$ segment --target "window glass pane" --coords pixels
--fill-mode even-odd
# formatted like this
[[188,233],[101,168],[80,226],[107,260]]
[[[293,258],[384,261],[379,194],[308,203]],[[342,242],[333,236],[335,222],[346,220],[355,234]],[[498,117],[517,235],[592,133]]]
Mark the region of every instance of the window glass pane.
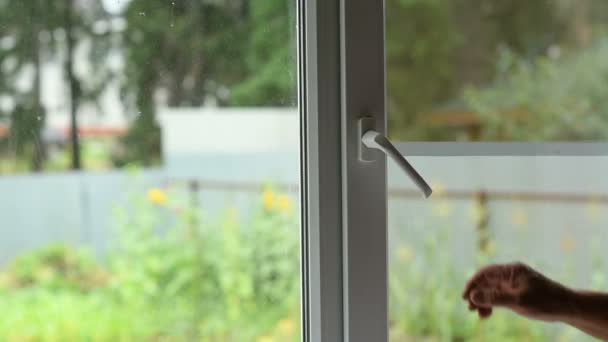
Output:
[[392,139],[404,141],[604,141],[608,136],[608,95],[608,40],[607,35],[608,3],[601,0],[526,1],[470,0],[387,0],[386,25],[389,131]]
[[605,230],[608,183],[605,176],[608,166],[608,156],[575,157],[533,156],[513,156],[509,157],[414,157],[408,158],[432,184],[434,192],[430,199],[422,200],[419,193],[395,165],[389,163],[389,296],[391,341],[445,340],[450,341],[594,341],[573,329],[560,324],[551,324],[529,320],[504,309],[495,309],[489,319],[481,320],[475,312],[470,312],[462,296],[467,280],[484,265],[522,261],[550,278],[571,288],[606,291],[608,266],[606,262],[608,237]]
[[294,1],[215,1],[81,0],[47,1],[0,0],[0,218],[0,305],[3,309],[0,325],[0,340],[112,341],[116,340],[225,341],[297,341],[300,337],[299,199],[299,119],[297,111],[295,9]]
[[[484,265],[520,261],[568,287],[607,291],[605,246],[608,236],[604,233],[607,184],[604,180],[608,165],[606,156],[579,145],[581,157],[534,155],[533,149],[524,152],[528,155],[488,156],[428,157],[409,157],[410,161],[431,184],[435,191],[430,199],[421,201],[418,189],[389,161],[389,293],[391,341],[581,341],[592,340],[570,327],[528,320],[503,309],[496,309],[488,320],[482,321],[461,298],[467,279]],[[530,1],[449,1],[387,0],[386,18],[389,135],[407,155],[407,145],[398,142],[425,141],[569,142],[586,141],[604,142],[607,138],[608,88],[607,3],[598,0]]]

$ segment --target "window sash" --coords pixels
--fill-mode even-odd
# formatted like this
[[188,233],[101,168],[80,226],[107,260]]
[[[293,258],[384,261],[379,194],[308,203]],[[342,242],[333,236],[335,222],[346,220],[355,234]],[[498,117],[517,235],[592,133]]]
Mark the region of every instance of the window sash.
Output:
[[299,101],[302,120],[301,130],[302,250],[302,273],[303,333],[304,341],[387,341],[388,336],[386,185],[386,160],[382,154],[374,154],[375,162],[361,162],[358,158],[359,141],[358,119],[364,116],[375,118],[377,131],[384,133],[386,129],[384,53],[384,1],[354,0],[300,0],[298,8],[299,62]]

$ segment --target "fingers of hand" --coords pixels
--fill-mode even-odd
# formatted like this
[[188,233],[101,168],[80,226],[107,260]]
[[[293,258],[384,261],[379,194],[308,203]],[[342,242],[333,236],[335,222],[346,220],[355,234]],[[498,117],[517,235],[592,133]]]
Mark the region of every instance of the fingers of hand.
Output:
[[469,310],[478,312],[479,316],[483,319],[491,316],[493,306],[499,306],[510,307],[517,304],[517,298],[522,289],[520,286],[514,286],[519,277],[516,277],[512,265],[492,265],[483,269],[470,279],[465,288],[463,295],[463,299],[468,300]]
[[469,304],[479,308],[490,308],[496,306],[500,306],[509,307],[517,303],[517,295],[515,294],[500,288],[501,287],[475,287],[470,293],[468,300],[469,300]]
[[472,290],[469,297],[473,304],[479,307],[491,307],[493,304],[493,295],[490,289],[481,289],[477,288],[473,290]]
[[492,308],[479,308],[478,310],[478,314],[481,319],[486,319],[490,317],[492,313]]
[[508,265],[491,265],[487,266],[476,273],[467,283],[464,291],[462,295],[463,299],[469,298],[471,291],[476,287],[481,284],[492,285],[496,285],[500,283],[503,279],[506,273],[507,273]]
[[476,306],[473,302],[469,301],[469,306],[468,304],[469,311],[476,311],[481,319],[485,319],[491,316],[492,312],[492,308],[482,307],[484,308]]
[[476,306],[486,308],[490,308],[493,306],[501,304],[499,298],[504,296],[498,292],[494,289],[483,288],[485,289],[475,289],[472,291],[470,296],[471,300]]

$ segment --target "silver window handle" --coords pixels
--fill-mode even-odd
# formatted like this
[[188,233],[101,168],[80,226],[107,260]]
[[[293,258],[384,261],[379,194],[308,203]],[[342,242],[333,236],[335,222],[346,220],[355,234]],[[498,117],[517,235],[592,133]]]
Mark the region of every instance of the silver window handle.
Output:
[[[386,136],[372,129],[367,130],[365,129],[366,123],[369,128],[369,122],[367,118],[361,120],[360,128],[362,135],[361,141],[364,146],[370,149],[376,149],[382,151],[396,163],[408,176],[424,195],[427,199],[432,193],[432,189],[420,174],[416,170],[399,152]],[[362,160],[369,160],[363,148],[360,155]]]

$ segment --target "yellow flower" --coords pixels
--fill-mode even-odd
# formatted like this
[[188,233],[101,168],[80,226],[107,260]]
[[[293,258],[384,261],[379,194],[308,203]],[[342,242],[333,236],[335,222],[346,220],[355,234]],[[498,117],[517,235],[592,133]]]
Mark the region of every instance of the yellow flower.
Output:
[[433,197],[435,198],[443,196],[446,192],[446,188],[444,184],[442,182],[438,181],[435,181],[431,182],[431,187],[433,190]]
[[586,213],[590,221],[595,222],[597,222],[600,216],[602,211],[601,209],[601,205],[600,201],[596,198],[592,198],[587,204],[586,209]]
[[284,213],[290,213],[292,208],[292,203],[289,197],[285,195],[280,195],[277,199],[277,205],[280,211]]
[[487,208],[477,201],[476,201],[471,208],[470,216],[473,221],[473,222],[478,223],[486,219],[488,214],[487,209]]
[[559,342],[568,342],[577,341],[576,336],[573,336],[573,330],[567,330],[559,336],[557,340]]
[[296,329],[296,325],[292,319],[284,319],[278,322],[278,329],[280,333],[284,335],[291,336],[295,333]]
[[275,194],[270,189],[266,189],[262,194],[262,199],[263,205],[266,210],[272,210],[275,206]]
[[404,262],[408,262],[412,260],[414,257],[414,253],[409,247],[405,245],[400,245],[402,246],[399,246],[396,252],[400,260]]
[[574,251],[576,247],[576,242],[574,238],[570,235],[565,235],[562,239],[560,243],[560,247],[562,251],[566,253],[570,253]]
[[161,206],[165,205],[167,203],[168,197],[167,199],[167,194],[162,190],[158,188],[153,188],[148,191],[148,200],[154,204]]
[[448,201],[443,200],[433,206],[433,210],[435,215],[441,218],[446,218],[450,216],[452,211],[452,207]]
[[275,342],[275,339],[273,337],[269,336],[262,336],[257,339],[257,342]]
[[236,208],[231,206],[231,207],[228,208],[227,213],[227,219],[230,224],[236,224],[238,221],[238,212]]
[[521,227],[527,225],[528,221],[528,217],[526,213],[523,209],[517,209],[513,214],[511,218],[512,224],[517,227]]
[[14,286],[15,281],[14,280],[8,273],[0,272],[0,289],[8,289]]
[[496,249],[497,251],[496,245],[494,241],[489,241],[486,247],[486,248],[485,252],[489,255],[493,255],[492,256],[496,255]]

